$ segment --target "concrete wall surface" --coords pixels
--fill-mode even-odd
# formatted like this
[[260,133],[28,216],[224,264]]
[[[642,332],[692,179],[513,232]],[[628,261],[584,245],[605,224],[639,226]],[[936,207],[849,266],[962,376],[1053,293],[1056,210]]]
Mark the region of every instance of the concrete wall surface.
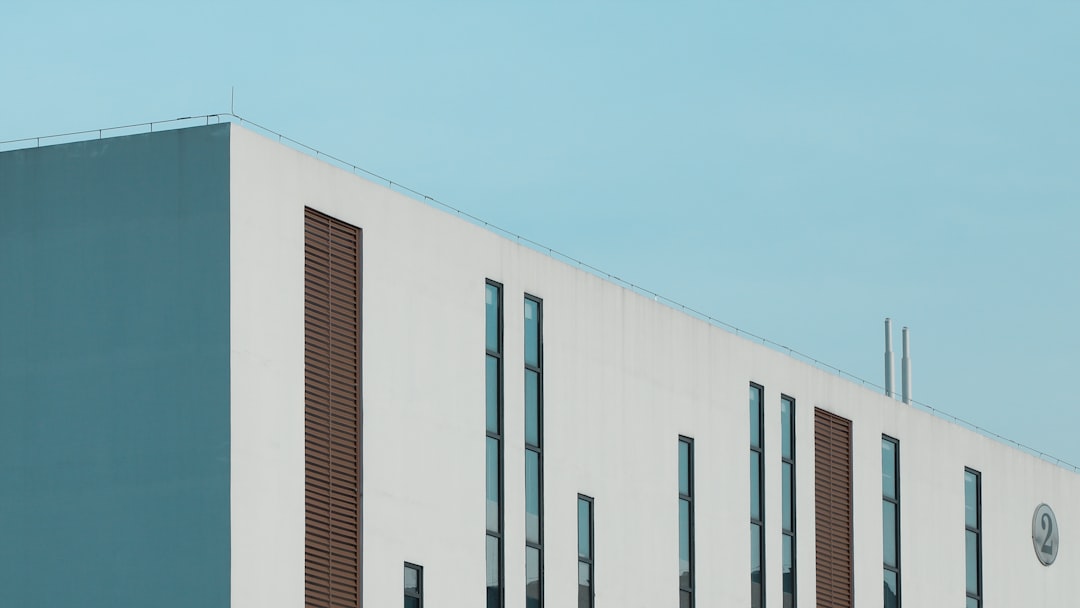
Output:
[[[363,228],[364,602],[371,608],[401,603],[403,561],[424,565],[427,606],[476,607],[485,602],[484,283],[490,278],[504,285],[506,598],[510,608],[525,607],[523,295],[542,297],[544,318],[544,540],[547,607],[577,605],[576,498],[579,492],[595,498],[595,571],[597,607],[649,608],[678,606],[677,436],[695,438],[697,606],[749,606],[750,589],[748,384],[765,386],[766,605],[781,606],[781,530],[780,394],[796,399],[797,604],[815,606],[813,408],[820,407],[853,420],[855,605],[882,606],[881,435],[900,440],[902,592],[905,606],[962,606],[965,600],[964,467],[982,471],[984,595],[987,606],[1059,607],[1074,604],[1073,575],[1080,570],[1080,477],[1025,454],[693,318],[363,179],[233,126],[231,254],[233,606],[297,606],[303,602],[303,207],[308,206]],[[1059,517],[1062,549],[1053,567],[1039,565],[1031,544],[1031,514],[1040,502],[1051,504]]]
[[228,242],[229,128],[221,125],[0,153],[0,606],[26,608],[145,606],[165,607],[228,606],[229,591]]

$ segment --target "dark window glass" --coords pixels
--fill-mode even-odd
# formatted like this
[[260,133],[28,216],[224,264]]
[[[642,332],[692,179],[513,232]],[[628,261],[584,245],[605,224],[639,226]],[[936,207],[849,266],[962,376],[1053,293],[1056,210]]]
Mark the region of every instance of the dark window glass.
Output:
[[539,401],[540,397],[539,392],[540,388],[539,375],[536,371],[530,370],[525,370],[525,440],[527,444],[535,446],[540,446],[540,420]]
[[782,467],[782,526],[784,530],[794,530],[793,513],[793,464],[789,462],[783,462]]
[[540,543],[540,456],[536,451],[526,450],[526,542]]
[[404,569],[404,589],[406,593],[410,593],[420,594],[420,574],[418,569],[414,566],[406,565]]
[[752,608],[761,608],[763,599],[762,550],[761,543],[762,538],[761,527],[757,524],[751,524],[751,604]]
[[684,591],[680,591],[680,608],[693,608],[692,595],[689,591],[682,590]]
[[496,285],[486,284],[486,346],[487,350],[496,353],[500,352],[499,339],[499,289]]
[[690,493],[690,444],[684,441],[680,441],[679,446],[679,494],[688,496]]
[[898,567],[897,554],[897,530],[896,526],[897,516],[897,505],[889,501],[883,501],[882,505],[883,511],[883,536],[884,564],[888,566]]
[[965,579],[966,592],[968,596],[967,605],[979,608],[982,599],[981,570],[981,515],[980,476],[978,472],[966,468],[965,473]]
[[900,510],[899,465],[899,442],[889,437],[883,435],[881,444],[882,478],[882,519],[883,563],[885,568],[884,589],[884,605],[896,608],[900,606]]
[[694,567],[693,510],[693,484],[694,468],[692,446],[692,439],[680,436],[679,442],[679,563],[680,601],[682,605],[693,606],[693,591],[695,583]]
[[540,575],[541,569],[539,549],[531,547],[526,547],[526,604],[527,608],[538,608],[541,604],[541,588]]
[[750,512],[752,543],[751,596],[751,608],[760,608],[763,604],[764,561],[763,551],[763,513],[764,441],[762,421],[763,415],[763,388],[752,383],[749,388],[750,446]]
[[781,398],[781,415],[782,459],[794,460],[794,402],[788,398]]
[[543,372],[541,368],[542,360],[541,302],[527,294],[524,299],[524,327],[525,443],[526,569],[527,573],[526,608],[539,608],[543,605],[544,585],[541,558],[543,554],[543,540],[542,433],[543,405],[542,398]]
[[592,608],[591,573],[591,565],[584,562],[578,562],[578,608]]
[[796,571],[795,556],[795,459],[795,430],[794,426],[795,400],[786,396],[781,396],[781,418],[782,506],[782,607],[787,608],[794,608],[795,602]]
[[753,450],[750,454],[750,488],[751,510],[751,518],[760,521],[762,518],[761,505],[761,481],[760,477],[761,465],[761,454]]
[[760,578],[760,573],[762,564],[761,557],[761,527],[757,524],[751,524],[751,568],[752,578]]
[[593,567],[592,528],[593,524],[592,515],[592,500],[579,494],[578,501],[578,553],[579,557],[578,568],[578,608],[593,608],[593,590],[592,571]]
[[502,466],[501,436],[502,432],[502,324],[501,289],[499,285],[488,282],[485,287],[485,342],[487,355],[485,363],[485,376],[486,444],[485,448],[486,470],[486,500],[485,517],[488,533],[486,537],[486,554],[487,608],[502,608],[504,598],[501,590],[503,550],[501,534],[502,506],[501,502]]
[[750,438],[752,447],[761,447],[761,389],[756,386],[750,386],[749,395]]
[[405,608],[420,608],[422,605],[422,568],[415,565],[406,563],[404,567],[404,604]]
[[[792,536],[784,534],[782,538],[783,561],[782,565],[783,569],[782,573],[783,575],[782,588],[784,595],[794,595],[794,540]],[[789,604],[785,598],[785,605]]]
[[965,523],[967,527],[974,528],[979,528],[978,499],[978,479],[977,475],[970,471],[965,471]]
[[485,373],[486,391],[486,420],[487,432],[499,434],[499,358],[488,355],[486,358],[486,369]]
[[486,541],[486,564],[487,596],[487,604],[488,608],[498,608],[501,604],[500,575],[500,563],[499,538],[488,535]]
[[578,545],[579,557],[588,559],[592,559],[591,546],[591,523],[592,519],[591,510],[591,502],[585,499],[579,497],[578,504]]
[[896,459],[896,444],[888,439],[882,439],[882,486],[883,496],[889,498],[897,498]]
[[539,302],[526,297],[525,302],[525,363],[530,366],[539,367],[540,363],[540,318]]
[[679,502],[679,557],[680,585],[685,588],[689,588],[691,583],[690,576],[690,565],[691,555],[690,544],[691,538],[690,505],[690,501],[682,499]]
[[899,596],[898,573],[891,570],[884,570],[884,608],[899,608]]
[[977,595],[979,591],[978,563],[979,545],[978,533],[969,529],[966,533],[966,589],[968,593]]
[[486,514],[487,530],[494,532],[500,532],[499,521],[499,441],[488,436],[486,445],[487,481],[487,509]]

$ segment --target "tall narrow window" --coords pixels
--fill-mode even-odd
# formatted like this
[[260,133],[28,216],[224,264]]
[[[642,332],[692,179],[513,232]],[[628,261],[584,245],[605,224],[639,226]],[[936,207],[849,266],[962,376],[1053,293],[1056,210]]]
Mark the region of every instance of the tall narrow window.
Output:
[[795,598],[796,565],[795,560],[795,515],[796,511],[795,498],[795,441],[794,418],[795,400],[786,396],[781,396],[782,490],[782,547],[783,553],[782,588],[783,608],[795,608]]
[[694,473],[693,458],[693,440],[687,437],[679,436],[679,556],[680,608],[694,608],[694,586],[695,582],[694,567],[694,523],[693,490]]
[[361,606],[362,544],[361,540],[362,494],[361,442],[362,438],[360,341],[361,255],[361,229],[305,207],[304,240],[304,351],[305,547],[304,571],[306,605],[333,608]]
[[853,550],[851,421],[822,409],[815,407],[814,416],[815,524],[816,588],[818,605],[833,608],[853,608]]
[[762,403],[764,388],[751,382],[749,392],[750,450],[750,528],[751,550],[750,562],[751,570],[751,608],[762,608],[764,604],[764,503],[763,488],[764,466],[764,435]]
[[502,324],[501,285],[490,280],[486,284],[486,376],[486,552],[487,608],[501,608],[504,602],[503,581],[503,481],[502,477],[503,389]]
[[578,494],[578,501],[578,608],[593,608],[594,604],[593,567],[594,560],[593,515],[593,498]]
[[897,440],[884,435],[882,439],[883,546],[884,588],[884,608],[899,608],[900,604],[900,510],[899,465],[899,445]]
[[540,608],[543,604],[543,455],[542,451],[543,435],[543,391],[542,302],[537,298],[526,295],[524,302],[525,351],[524,355],[525,417],[526,548],[526,608]]
[[981,608],[982,604],[981,555],[981,477],[980,473],[971,469],[965,469],[965,508],[966,548],[965,552],[966,562],[966,608]]
[[423,604],[423,567],[406,562],[404,565],[404,608],[422,608]]

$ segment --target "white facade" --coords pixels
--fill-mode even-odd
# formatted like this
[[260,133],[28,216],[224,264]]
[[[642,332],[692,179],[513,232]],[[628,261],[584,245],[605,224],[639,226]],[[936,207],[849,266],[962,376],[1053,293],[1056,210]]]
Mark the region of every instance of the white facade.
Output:
[[[902,594],[905,607],[965,605],[964,468],[981,471],[984,605],[1000,607],[1058,607],[1075,605],[1074,576],[1080,572],[1080,476],[742,338],[239,127],[231,127],[231,596],[234,608],[296,607],[304,603],[304,447],[303,208],[311,207],[363,229],[363,597],[368,608],[401,605],[403,561],[424,566],[426,606],[472,608],[485,603],[484,288],[486,278],[504,285],[505,605],[525,607],[524,532],[523,296],[538,296],[544,305],[544,494],[545,606],[560,608],[577,605],[577,494],[594,497],[596,606],[634,608],[678,606],[677,437],[694,438],[697,607],[750,606],[748,384],[765,387],[766,606],[781,606],[780,394],[796,399],[797,605],[815,606],[814,407],[819,407],[853,421],[854,592],[856,606],[882,606],[881,436],[886,433],[900,442]],[[1060,552],[1053,566],[1041,566],[1032,548],[1031,516],[1039,503],[1051,504],[1060,523]]]

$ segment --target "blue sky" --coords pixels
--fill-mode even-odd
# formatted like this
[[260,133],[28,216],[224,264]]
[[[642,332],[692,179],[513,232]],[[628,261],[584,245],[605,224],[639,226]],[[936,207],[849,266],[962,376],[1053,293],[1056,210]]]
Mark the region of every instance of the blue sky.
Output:
[[1080,366],[1075,308],[1080,298],[1080,35],[1080,4],[1073,2],[911,2],[883,8],[849,2],[343,3],[98,3],[10,2],[0,23],[6,58],[0,65],[0,140],[226,111],[235,86],[237,113],[723,320],[880,384],[882,376],[882,318],[893,317],[898,350],[901,325],[912,327],[915,398],[1079,465],[1080,396],[1071,385]]

